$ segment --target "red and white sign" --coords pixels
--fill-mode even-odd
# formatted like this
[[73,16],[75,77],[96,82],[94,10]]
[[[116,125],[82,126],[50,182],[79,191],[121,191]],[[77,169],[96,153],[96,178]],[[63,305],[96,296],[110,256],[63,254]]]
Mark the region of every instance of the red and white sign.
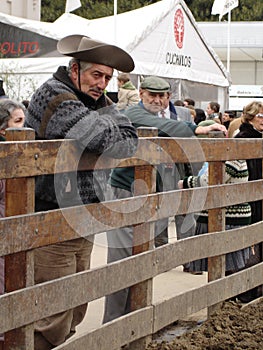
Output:
[[184,18],[183,13],[181,9],[177,9],[176,13],[175,11],[174,22],[174,34],[177,47],[180,49],[183,47],[184,37]]

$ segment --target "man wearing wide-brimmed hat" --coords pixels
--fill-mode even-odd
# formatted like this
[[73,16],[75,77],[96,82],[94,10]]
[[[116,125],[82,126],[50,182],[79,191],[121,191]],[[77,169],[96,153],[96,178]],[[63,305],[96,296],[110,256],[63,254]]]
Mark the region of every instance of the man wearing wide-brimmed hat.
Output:
[[[67,67],[61,66],[33,95],[27,110],[26,126],[35,129],[37,138],[44,139],[76,139],[80,152],[93,152],[97,154],[103,154],[115,158],[125,158],[133,155],[136,150],[138,140],[136,130],[126,116],[122,115],[105,95],[104,92],[113,74],[114,69],[128,73],[134,69],[134,62],[130,55],[118,47],[101,42],[82,35],[71,35],[60,40],[57,46],[59,53],[72,57]],[[104,194],[106,187],[106,178],[104,170],[89,172],[76,170],[75,172],[36,177],[36,211],[40,211],[96,202],[104,200]],[[80,238],[70,241],[63,242],[63,232],[61,235],[62,243],[39,248],[35,250],[35,283],[39,283],[88,269],[93,245],[93,238],[81,238],[89,232],[78,232]],[[35,350],[49,350],[62,343],[75,332],[76,325],[80,323],[84,317],[87,304],[78,307],[44,319],[36,323],[35,330]]]

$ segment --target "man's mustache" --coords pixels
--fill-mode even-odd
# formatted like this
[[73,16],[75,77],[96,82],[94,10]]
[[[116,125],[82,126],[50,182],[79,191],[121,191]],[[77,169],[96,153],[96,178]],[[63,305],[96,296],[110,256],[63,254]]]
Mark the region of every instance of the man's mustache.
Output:
[[103,89],[96,88],[92,88],[89,90],[97,93],[103,93]]

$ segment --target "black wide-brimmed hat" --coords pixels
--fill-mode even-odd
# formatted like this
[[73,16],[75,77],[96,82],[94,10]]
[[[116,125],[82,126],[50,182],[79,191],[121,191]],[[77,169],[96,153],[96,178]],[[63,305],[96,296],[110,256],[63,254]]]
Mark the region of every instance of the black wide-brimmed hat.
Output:
[[89,37],[82,35],[70,35],[59,40],[57,44],[57,48],[60,53],[67,56],[73,57],[86,62],[95,63],[105,65],[113,68],[119,71],[126,72],[131,72],[134,68],[134,62],[131,56],[125,51],[119,47],[95,40]]

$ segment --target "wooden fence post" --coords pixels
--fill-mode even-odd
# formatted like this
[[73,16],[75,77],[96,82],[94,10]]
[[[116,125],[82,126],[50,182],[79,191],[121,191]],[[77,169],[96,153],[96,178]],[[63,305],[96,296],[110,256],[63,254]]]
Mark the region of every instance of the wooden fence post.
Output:
[[[225,276],[225,255],[221,256],[212,257],[208,258],[208,282],[210,282]],[[225,209],[216,208],[208,210],[208,232],[225,231]],[[218,185],[224,183],[225,163],[223,162],[209,162],[209,185]],[[208,317],[221,307],[221,303],[213,305],[208,308]],[[222,138],[225,136],[221,131],[217,132],[210,133],[208,137],[215,138]]]
[[[152,193],[156,191],[156,172],[155,167],[150,164],[149,165],[139,166],[135,167],[135,180],[134,194],[135,196]],[[154,248],[154,223],[146,223],[134,226],[133,231],[133,255],[141,253]],[[131,311],[139,309],[152,304],[152,279],[151,279],[135,285],[131,287]],[[135,341],[128,347],[133,350],[140,350],[146,348],[153,337],[149,336]],[[147,127],[138,128],[138,133],[139,137],[153,137],[158,136],[158,129],[153,127],[146,128]],[[136,180],[143,180],[137,182]]]
[[[8,292],[14,291],[34,284],[34,272],[33,251],[28,251],[26,252],[21,252],[5,256],[5,291]],[[33,177],[29,178],[6,179],[6,206],[5,215],[8,216],[19,215],[34,212],[34,195],[35,189]],[[12,330],[5,333],[4,348],[6,350],[34,350],[34,330],[33,325],[34,324]],[[16,141],[35,140],[35,133],[33,129],[25,128],[17,129],[11,128],[6,130],[6,141]]]

